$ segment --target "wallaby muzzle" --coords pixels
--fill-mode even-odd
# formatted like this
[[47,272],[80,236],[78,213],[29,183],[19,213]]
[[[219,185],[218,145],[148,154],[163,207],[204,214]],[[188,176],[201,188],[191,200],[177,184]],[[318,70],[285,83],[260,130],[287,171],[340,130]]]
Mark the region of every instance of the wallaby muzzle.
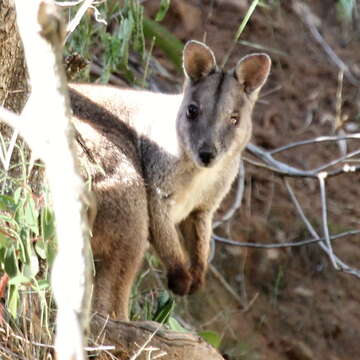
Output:
[[200,162],[202,166],[206,167],[210,166],[213,162],[217,155],[217,150],[214,145],[203,144],[200,148],[198,154]]

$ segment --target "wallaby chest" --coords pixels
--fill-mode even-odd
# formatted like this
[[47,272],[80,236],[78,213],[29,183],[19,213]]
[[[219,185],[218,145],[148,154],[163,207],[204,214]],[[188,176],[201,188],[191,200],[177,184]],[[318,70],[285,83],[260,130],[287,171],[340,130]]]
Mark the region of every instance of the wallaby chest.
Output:
[[211,211],[214,207],[217,193],[224,182],[224,176],[223,171],[225,170],[223,165],[221,162],[212,168],[202,169],[196,169],[193,173],[178,179],[174,178],[172,185],[172,192],[168,199],[166,200],[169,211],[170,217],[174,223],[179,223],[189,215],[193,210],[197,210],[199,209]]

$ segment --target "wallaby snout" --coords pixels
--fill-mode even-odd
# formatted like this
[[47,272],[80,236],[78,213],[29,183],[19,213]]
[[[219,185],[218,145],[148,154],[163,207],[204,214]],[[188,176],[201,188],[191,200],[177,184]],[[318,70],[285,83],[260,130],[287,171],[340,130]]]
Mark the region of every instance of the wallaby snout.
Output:
[[213,162],[217,155],[217,150],[215,146],[206,144],[203,144],[200,148],[198,154],[201,164],[202,165],[206,167],[210,166]]

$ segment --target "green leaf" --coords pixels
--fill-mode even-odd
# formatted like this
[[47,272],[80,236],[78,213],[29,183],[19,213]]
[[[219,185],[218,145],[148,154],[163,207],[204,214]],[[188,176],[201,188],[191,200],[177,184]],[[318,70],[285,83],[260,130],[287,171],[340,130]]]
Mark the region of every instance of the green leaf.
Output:
[[18,244],[20,252],[19,253],[19,258],[21,262],[25,264],[29,264],[30,260],[30,244],[31,240],[30,236],[29,231],[26,227],[22,227],[20,231],[20,237],[21,241]]
[[123,20],[120,27],[119,36],[121,37],[122,41],[119,55],[121,59],[121,63],[124,68],[128,69],[129,48],[129,44],[134,24],[133,16],[129,16],[129,18]]
[[15,218],[16,222],[20,225],[23,224],[24,220],[24,212],[25,200],[22,198],[20,198],[17,204],[17,205],[15,213]]
[[29,263],[24,265],[23,270],[24,275],[29,277],[32,278],[33,278],[38,274],[39,270],[39,261],[37,256],[32,246],[31,246],[29,250],[30,250],[29,257]]
[[146,38],[151,40],[155,37],[155,45],[159,47],[173,63],[179,71],[182,69],[182,51],[184,46],[182,42],[178,38],[168,31],[165,27],[158,23],[150,19],[145,17],[143,24],[144,34]]
[[15,211],[16,207],[16,204],[13,198],[13,197],[6,195],[1,195],[0,193],[0,210],[11,211],[11,212]]
[[132,14],[134,21],[134,26],[132,35],[133,41],[133,47],[135,51],[136,51],[144,58],[145,47],[145,43],[143,27],[143,18],[144,10],[143,6],[140,5],[139,2],[135,1],[136,6],[132,6]]
[[198,333],[205,341],[211,345],[216,348],[219,348],[221,342],[221,338],[219,334],[215,332],[211,331],[203,331]]
[[4,215],[5,214],[0,214],[0,220],[2,220],[9,223],[14,226],[18,228],[18,224],[16,220],[10,216]]
[[168,291],[164,290],[162,290],[159,295],[158,300],[157,308],[159,309],[166,305],[166,304],[171,298]]
[[0,248],[5,248],[9,247],[9,246],[12,242],[11,238],[10,238],[6,235],[0,231]]
[[24,218],[26,226],[28,226],[33,233],[38,236],[39,235],[38,220],[39,213],[37,209],[34,201],[30,194],[28,197],[24,207]]
[[22,187],[20,187],[16,189],[13,195],[14,203],[17,204],[18,204],[21,198],[23,188],[22,190]]
[[45,279],[42,279],[37,281],[37,287],[35,287],[39,290],[45,290],[49,288],[50,286],[50,285],[49,281]]
[[170,4],[170,0],[161,0],[160,5],[159,11],[157,13],[155,19],[155,21],[159,22],[163,20],[169,8]]
[[53,211],[48,208],[45,208],[42,213],[43,219],[43,236],[45,240],[53,239],[55,235],[55,219]]
[[56,256],[57,250],[56,242],[53,240],[54,241],[49,241],[47,245],[47,252],[46,257],[48,264],[49,267],[51,267],[53,263]]
[[41,259],[46,260],[47,248],[45,241],[42,239],[38,239],[35,243],[35,250],[38,255]]
[[175,318],[170,316],[167,323],[169,326],[171,330],[179,332],[188,332]]
[[353,13],[355,8],[355,0],[338,0],[337,9],[338,7],[338,12],[341,18],[349,22],[352,20]]
[[16,256],[14,247],[13,247],[6,249],[4,263],[4,267],[6,272],[9,276],[11,278],[15,277],[19,272],[18,264]]
[[0,260],[1,270],[3,271],[5,270],[4,267],[6,252],[7,249],[4,248],[0,248]]
[[160,323],[166,323],[168,320],[174,308],[175,304],[174,300],[169,297],[166,302],[161,302],[161,297],[159,298],[158,309],[153,320]]
[[18,317],[17,316],[17,310],[18,306],[19,294],[18,287],[14,285],[13,285],[9,287],[8,303],[7,306],[8,310],[13,317],[14,318]]
[[16,285],[18,286],[22,284],[31,283],[31,279],[28,277],[21,274],[20,274],[10,279],[8,284],[11,285]]

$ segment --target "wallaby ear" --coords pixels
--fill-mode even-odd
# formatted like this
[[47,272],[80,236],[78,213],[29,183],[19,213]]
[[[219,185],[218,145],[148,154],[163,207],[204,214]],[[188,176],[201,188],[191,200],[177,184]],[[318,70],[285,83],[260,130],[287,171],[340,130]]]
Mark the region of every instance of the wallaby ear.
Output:
[[210,73],[216,70],[216,61],[215,57],[213,53],[209,47],[203,43],[194,40],[190,40],[192,41],[187,42],[184,48],[183,53],[183,64],[185,75],[193,81],[196,82],[208,75]]
[[249,94],[261,88],[265,82],[269,74],[271,66],[271,59],[267,54],[261,53],[259,54],[251,54],[239,60],[236,66],[235,71],[235,75],[239,82],[244,85],[244,91]]

